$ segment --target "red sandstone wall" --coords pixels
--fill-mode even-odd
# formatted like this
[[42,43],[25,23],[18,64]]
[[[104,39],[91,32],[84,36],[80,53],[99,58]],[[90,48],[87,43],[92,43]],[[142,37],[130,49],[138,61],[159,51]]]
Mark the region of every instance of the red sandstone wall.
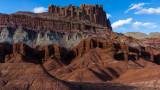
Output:
[[100,24],[106,27],[109,27],[111,30],[110,22],[106,17],[106,13],[103,9],[103,7],[101,4],[100,6],[96,5],[92,6],[88,4],[82,4],[80,7],[80,8],[76,6],[72,6],[71,3],[69,6],[65,7],[61,7],[53,5],[50,4],[49,7],[48,12],[51,13],[57,14],[60,15],[69,16],[73,18],[76,18],[82,20],[88,20],[95,23]]
[[53,20],[38,18],[33,18],[28,16],[20,15],[12,15],[0,14],[0,27],[7,27],[18,28],[16,27],[20,26],[24,27],[28,29],[35,30],[37,32],[43,30],[51,30],[61,32],[68,32],[76,30],[84,31],[88,30],[86,31],[92,32],[96,30],[97,28],[93,26],[82,24],[74,23],[70,22],[66,22],[58,20]]

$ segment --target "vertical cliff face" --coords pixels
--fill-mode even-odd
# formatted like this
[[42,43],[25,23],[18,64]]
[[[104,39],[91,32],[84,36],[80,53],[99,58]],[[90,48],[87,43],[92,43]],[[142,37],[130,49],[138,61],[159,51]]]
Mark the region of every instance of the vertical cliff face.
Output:
[[13,41],[12,42],[13,34],[14,30],[12,30],[8,28],[3,28],[0,35],[0,42],[5,42],[12,43]]
[[11,44],[18,43],[19,42],[23,42],[29,45],[29,46],[33,46],[33,44],[37,36],[37,34],[35,32],[25,29],[21,27],[20,27],[16,29],[10,28],[6,27],[8,28],[3,28],[0,34],[0,42],[3,43],[3,42]]
[[44,46],[52,44],[55,44],[63,47],[70,48],[75,46],[82,40],[89,37],[94,36],[98,36],[106,38],[107,31],[112,33],[112,28],[109,19],[106,18],[106,14],[104,10],[102,5],[96,5],[92,6],[87,4],[83,4],[79,7],[70,5],[65,7],[61,7],[53,5],[49,5],[49,7],[48,12],[42,13],[37,13],[39,14],[28,12],[20,12],[8,15],[6,14],[0,14],[0,42],[6,42],[10,44],[12,44],[22,42],[32,47],[40,46]]
[[28,12],[18,12],[10,15],[4,14],[0,14],[0,27],[9,27],[16,28],[20,26],[24,27],[28,29],[31,29],[37,32],[44,30],[49,30],[61,32],[71,32],[80,31],[85,32],[87,31],[91,33],[92,32],[94,32],[99,29],[106,28],[112,30],[112,28],[109,19],[107,19],[106,14],[107,13],[103,10],[103,6],[101,4],[100,6],[96,5],[92,6],[87,4],[83,4],[79,7],[70,5],[65,7],[61,7],[53,5],[49,5],[49,7],[48,12],[42,13],[37,13],[39,14]]
[[14,28],[16,29],[10,28],[3,28],[1,32],[0,33],[0,43],[4,43],[3,42],[11,44],[22,42],[30,46],[30,47],[43,46],[54,44],[62,47],[69,48],[76,46],[80,41],[86,38],[92,37],[93,36],[97,36],[97,35],[81,33],[66,33],[66,34],[53,31],[45,31],[35,32],[31,30],[26,29],[21,27],[17,28]]
[[16,28],[20,27],[18,26],[24,27],[33,31],[38,32],[47,30],[49,31],[66,32],[75,32],[79,31],[84,32],[95,33],[96,30],[106,28],[108,27],[104,27],[100,24],[93,23],[89,21],[86,23],[85,21],[77,19],[76,20],[73,18],[61,16],[50,13],[42,13],[42,15],[36,14],[38,16],[34,17],[33,17],[26,15],[13,14],[9,15],[4,14],[0,14],[0,28],[9,27]]
[[[47,45],[41,48],[40,50],[33,48],[30,47],[24,43],[19,43],[13,44],[13,48],[12,49],[9,45],[8,48],[4,45],[0,45],[0,51],[1,49],[0,58],[2,58],[1,63],[2,61],[3,63],[5,58],[5,62],[21,62],[21,61],[26,62],[33,62],[38,63],[42,62],[43,63],[54,58],[54,59],[59,60],[66,64],[70,63],[70,62],[76,58],[78,59],[82,57],[83,57],[83,55],[89,51],[89,50],[97,48],[101,48],[104,52],[105,53],[111,57],[117,60],[122,61],[122,60],[127,62],[130,60],[136,61],[140,59],[138,58],[144,58],[152,62],[155,62],[155,54],[152,48],[150,47],[140,47],[142,46],[134,47],[128,46],[127,44],[117,41],[108,39],[93,37],[85,39],[79,43],[76,47],[68,49],[61,47],[57,45],[51,44],[53,45]],[[17,56],[21,58],[19,59],[17,59]],[[19,61],[17,60],[21,60]]]
[[88,4],[82,4],[80,7],[80,8],[76,6],[72,6],[71,3],[69,6],[65,7],[61,7],[53,5],[50,4],[49,7],[48,12],[51,13],[57,14],[60,15],[67,16],[78,19],[83,20],[89,20],[91,22],[98,24],[100,24],[111,29],[112,29],[110,23],[110,22],[106,17],[106,13],[103,9],[103,7],[101,4],[100,6],[96,5],[92,6]]

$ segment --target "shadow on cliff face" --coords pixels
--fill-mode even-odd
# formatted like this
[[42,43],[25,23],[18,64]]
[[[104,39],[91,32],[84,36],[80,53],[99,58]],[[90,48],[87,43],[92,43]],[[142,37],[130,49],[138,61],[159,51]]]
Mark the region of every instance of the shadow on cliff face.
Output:
[[12,45],[11,45],[7,43],[0,43],[0,63],[4,63],[5,61],[5,57],[6,55],[11,54],[13,49],[12,50]]
[[25,44],[23,43],[19,43],[12,45],[11,45],[7,43],[0,43],[0,63],[8,63],[6,62],[11,63],[15,62],[14,63],[22,62],[26,62],[30,63],[29,62],[33,63],[40,64],[41,62],[42,57],[45,57],[42,55],[44,55],[43,51],[38,51],[32,48],[31,48]]
[[117,53],[119,54],[114,54],[114,58],[119,61],[124,60],[124,53]]
[[99,70],[103,72],[104,73],[98,73],[91,69],[88,70],[92,71],[97,77],[98,75],[98,79],[99,78],[103,81],[112,80],[113,78],[108,74],[102,70]]
[[154,63],[158,63],[156,64],[160,65],[160,54],[156,55],[155,56],[154,59],[155,57]]
[[69,52],[67,56],[67,60],[66,64],[68,64],[69,65],[73,59],[74,60],[76,57],[76,53],[72,50],[70,51]]
[[[12,60],[13,61],[16,56],[17,55],[21,56],[22,59],[26,59],[23,61],[29,62],[33,62],[39,64],[37,63],[42,63],[48,60],[52,55],[59,60],[61,60],[65,65],[69,65],[73,60],[77,58],[81,58],[88,50],[96,48],[100,48],[106,50],[107,54],[119,61],[126,61],[130,60],[135,61],[139,59],[139,58],[143,58],[149,61],[154,62],[154,56],[152,50],[153,49],[140,47],[140,49],[137,47],[131,47],[123,43],[116,41],[100,38],[96,38],[92,37],[94,38],[89,38],[82,41],[75,47],[71,49],[67,49],[56,45],[51,45],[45,46],[40,49],[35,48],[35,49],[30,47],[27,45],[23,43],[19,43],[13,44],[13,48],[11,45],[6,48],[5,45],[0,45],[3,47],[0,47],[2,49],[0,55],[2,59],[2,60],[0,61],[4,63],[4,59],[6,60],[5,62],[9,62],[7,61]],[[158,60],[155,61],[156,63]]]
[[[72,64],[72,61],[76,59],[78,60],[82,60],[82,64],[81,62],[77,62],[75,65],[75,67],[82,68],[88,67],[90,65],[82,65],[86,62],[90,64],[95,63],[93,64],[97,64],[97,61],[95,60],[101,61],[102,59],[96,51],[97,49],[98,53],[105,55],[104,54],[104,53],[110,57],[107,60],[111,58],[116,60],[119,61],[124,61],[126,57],[127,59],[128,57],[128,60],[136,61],[136,54],[139,54],[139,52],[135,51],[138,49],[133,50],[129,50],[125,47],[127,46],[123,44],[120,46],[119,44],[119,48],[111,45],[115,45],[109,41],[107,42],[97,42],[98,40],[93,42],[94,38],[93,40],[88,39],[88,41],[83,42],[79,44],[80,45],[72,49],[67,50],[67,49],[60,47],[56,45],[52,45],[44,47],[41,48],[43,49],[35,49],[31,48],[23,43],[18,43],[13,45],[13,49],[10,55],[5,55],[5,60],[7,60],[7,62],[17,63],[18,62],[26,62],[30,63],[43,64],[48,61],[50,60],[55,61],[53,64],[54,66],[55,62],[57,62],[62,61],[66,69],[69,64]],[[109,73],[104,71],[103,69],[100,69],[97,67],[102,67],[104,66],[93,65],[94,68],[98,69],[100,70],[98,71],[91,69],[93,68],[89,69],[91,72],[91,73],[100,79],[100,80],[106,82],[104,81],[113,80],[115,76],[115,78],[119,78],[120,76],[121,75],[117,71],[112,68],[108,67],[106,68],[109,72]],[[101,85],[96,87],[88,87],[90,85],[94,85],[90,83],[87,84],[88,86],[84,85],[80,83],[66,82],[62,81],[69,87],[80,89],[80,90],[85,88],[90,89],[95,88],[99,89],[121,88],[134,89],[134,87],[131,87],[122,85],[122,87],[120,86],[107,86],[106,84],[106,87]],[[144,51],[141,52],[141,54],[143,54],[138,56],[142,58],[144,57],[144,59],[146,55],[150,55],[146,57],[147,59],[151,61],[152,56],[151,53]],[[55,78],[55,76],[51,75],[51,73],[45,68],[41,65],[43,69],[48,76],[52,78]],[[72,71],[77,70],[75,69],[73,64],[72,70]],[[128,51],[127,57],[126,55],[125,57],[125,53],[127,51]],[[87,54],[89,51],[89,55],[87,56],[85,56],[86,52]],[[45,58],[44,62],[41,61]],[[95,83],[98,85],[101,83]],[[57,69],[61,69],[59,68],[54,68]],[[122,51],[125,51],[125,52],[120,52]],[[154,57],[158,57],[160,56],[156,56]],[[17,61],[18,59],[19,57],[19,61]],[[50,48],[51,46],[52,48],[52,49]],[[90,59],[90,60],[87,59],[91,58]],[[110,75],[111,73],[112,75],[112,76]],[[132,52],[131,54],[129,53]],[[94,52],[95,50],[95,54]],[[92,54],[92,58],[91,56]],[[37,58],[37,62],[36,60]],[[76,65],[77,63],[77,67]],[[79,67],[78,65],[79,63]]]

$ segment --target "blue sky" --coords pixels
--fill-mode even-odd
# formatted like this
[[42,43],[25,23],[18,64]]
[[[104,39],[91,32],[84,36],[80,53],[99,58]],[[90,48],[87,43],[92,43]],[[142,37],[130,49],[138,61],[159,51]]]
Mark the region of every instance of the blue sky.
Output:
[[147,34],[151,32],[160,32],[160,0],[0,0],[0,13],[4,13],[9,14],[19,11],[30,11],[32,12],[47,11],[48,5],[50,4],[62,6],[67,6],[70,4],[72,4],[74,6],[80,6],[80,4],[85,4],[85,3],[93,5],[98,4],[103,6],[106,13],[112,15],[109,18],[112,24],[113,30],[113,31],[118,32],[124,33],[127,32],[142,32]]

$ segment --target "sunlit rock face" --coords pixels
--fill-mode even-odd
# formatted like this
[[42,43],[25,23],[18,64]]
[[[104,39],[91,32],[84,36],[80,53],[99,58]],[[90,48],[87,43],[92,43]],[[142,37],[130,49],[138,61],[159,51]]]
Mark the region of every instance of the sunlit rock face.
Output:
[[38,33],[39,32],[35,32],[31,30],[28,30],[20,27],[16,29],[3,28],[0,34],[0,42],[5,42],[11,44],[15,43],[22,42],[30,46],[30,47],[43,46],[54,44],[58,45],[62,47],[69,48],[71,48],[79,44],[83,39],[88,38],[94,36],[95,36],[95,35],[80,33],[65,33],[67,34],[52,31],[48,31],[42,30],[42,31]]
[[23,42],[32,47],[33,47],[33,43],[34,37],[33,39],[33,34],[28,32],[28,31],[22,28],[18,28],[14,33],[13,38],[13,43]]
[[13,39],[13,43],[23,42],[28,45],[32,47],[34,46],[34,42],[37,36],[36,33],[32,32],[28,31],[30,30],[26,30],[23,28],[19,28],[15,30],[17,31],[14,32]]
[[15,31],[13,38],[14,43],[21,42],[26,42],[24,43],[28,42],[29,38],[28,32],[26,32],[23,28],[19,28],[19,29]]
[[38,33],[35,46],[44,46],[52,44],[60,45],[59,46],[67,48],[71,48],[75,46],[80,43],[80,41],[86,38],[88,38],[94,35],[85,34],[75,33],[69,33],[64,35],[60,33],[51,31],[45,31],[47,32],[41,31],[43,32]]
[[13,30],[10,30],[9,28],[6,28],[2,29],[2,30],[0,34],[0,42],[6,42],[12,44],[13,42],[12,38],[13,36]]
[[38,33],[36,43],[36,47],[38,45],[43,46],[52,44],[61,45],[60,40],[61,42],[62,37],[60,33],[55,32],[51,31],[45,31],[47,32],[41,31],[43,32]]
[[64,35],[60,33],[51,31],[45,31],[47,32],[41,31],[43,32],[38,33],[35,46],[43,46],[47,45],[54,44],[58,45],[62,47],[71,48],[75,46],[80,43],[80,41],[86,38],[88,38],[94,35],[85,34],[75,33],[69,33]]
[[64,35],[62,43],[64,43],[62,45],[64,46],[62,47],[70,48],[75,46],[80,43],[80,41],[86,38],[88,38],[94,35],[86,34],[74,33],[70,33],[65,35]]

